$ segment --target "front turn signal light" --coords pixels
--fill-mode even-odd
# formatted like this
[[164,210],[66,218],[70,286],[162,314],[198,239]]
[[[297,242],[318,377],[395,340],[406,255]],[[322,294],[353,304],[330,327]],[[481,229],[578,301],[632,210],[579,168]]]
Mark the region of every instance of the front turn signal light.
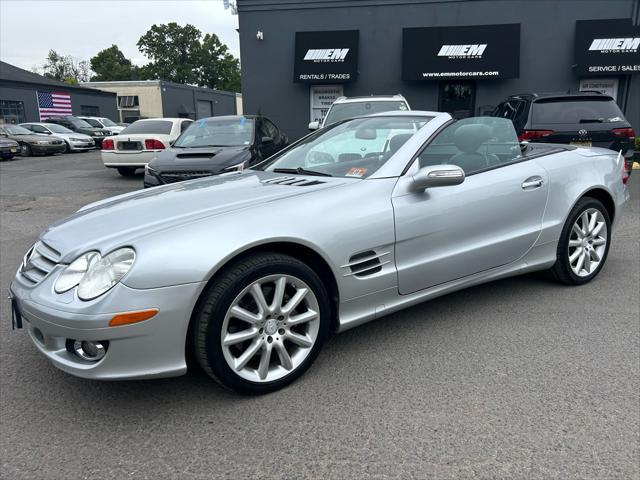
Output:
[[149,309],[147,310],[137,311],[115,314],[109,322],[109,326],[119,326],[131,324],[140,322],[151,318],[156,315],[160,311],[157,309]]

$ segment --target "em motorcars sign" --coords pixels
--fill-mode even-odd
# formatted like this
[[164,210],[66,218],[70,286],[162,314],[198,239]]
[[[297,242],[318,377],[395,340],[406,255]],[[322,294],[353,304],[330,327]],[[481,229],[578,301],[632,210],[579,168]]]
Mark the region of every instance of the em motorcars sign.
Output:
[[407,28],[403,29],[403,80],[431,80],[477,78],[519,78],[520,42],[520,24],[501,24],[497,25],[463,26],[459,27],[441,27]]
[[294,82],[321,84],[326,83],[342,83],[356,80],[358,64],[358,52],[359,30],[342,30],[340,31],[296,32],[295,43],[294,76]]
[[581,76],[623,74],[635,74],[640,73],[640,26],[633,26],[631,19],[610,19],[608,20],[586,20],[576,21],[575,48],[575,59],[577,74]]

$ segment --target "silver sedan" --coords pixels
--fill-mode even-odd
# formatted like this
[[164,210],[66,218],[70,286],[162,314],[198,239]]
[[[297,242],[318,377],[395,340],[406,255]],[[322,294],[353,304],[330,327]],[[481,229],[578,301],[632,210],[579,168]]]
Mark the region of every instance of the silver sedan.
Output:
[[189,357],[219,383],[238,392],[254,394],[275,390],[293,381],[311,366],[327,336],[432,298],[482,282],[543,269],[560,282],[577,285],[591,281],[605,265],[615,223],[629,194],[624,184],[624,162],[620,155],[608,150],[557,145],[519,143],[511,121],[483,116],[456,121],[445,113],[412,111],[388,113],[348,120],[310,134],[253,169],[135,192],[93,203],[46,229],[26,254],[10,289],[15,324],[24,326],[37,348],[57,367],[71,374],[92,379],[127,379],[184,375]]

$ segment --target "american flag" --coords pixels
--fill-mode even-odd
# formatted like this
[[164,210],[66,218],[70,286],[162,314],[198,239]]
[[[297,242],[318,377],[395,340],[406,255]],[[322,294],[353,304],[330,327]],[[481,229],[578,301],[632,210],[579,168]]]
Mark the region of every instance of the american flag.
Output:
[[40,121],[45,121],[51,117],[72,115],[71,98],[69,93],[57,92],[42,92],[38,91],[37,93]]

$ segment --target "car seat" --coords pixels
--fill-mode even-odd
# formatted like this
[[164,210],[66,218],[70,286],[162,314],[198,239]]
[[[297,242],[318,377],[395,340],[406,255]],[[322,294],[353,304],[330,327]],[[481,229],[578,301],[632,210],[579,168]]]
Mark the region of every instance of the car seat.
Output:
[[454,141],[455,145],[460,152],[449,159],[448,163],[459,166],[467,174],[499,163],[500,161],[496,155],[478,152],[479,148],[492,137],[492,129],[488,126],[483,124],[459,125],[454,134]]

